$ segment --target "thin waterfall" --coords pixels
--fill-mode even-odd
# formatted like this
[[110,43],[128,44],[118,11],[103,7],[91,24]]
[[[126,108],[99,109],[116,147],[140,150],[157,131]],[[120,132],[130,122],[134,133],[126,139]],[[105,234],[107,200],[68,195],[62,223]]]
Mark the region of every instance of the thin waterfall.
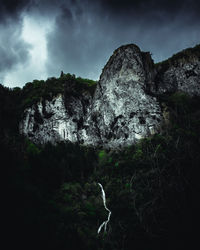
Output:
[[98,229],[97,233],[98,231],[98,235],[103,227],[104,227],[104,232],[106,232],[107,225],[110,220],[111,212],[107,207],[106,204],[106,199],[105,192],[102,185],[99,183],[98,184],[100,187],[101,188],[102,196],[104,207],[109,213],[108,214],[107,220],[102,223]]

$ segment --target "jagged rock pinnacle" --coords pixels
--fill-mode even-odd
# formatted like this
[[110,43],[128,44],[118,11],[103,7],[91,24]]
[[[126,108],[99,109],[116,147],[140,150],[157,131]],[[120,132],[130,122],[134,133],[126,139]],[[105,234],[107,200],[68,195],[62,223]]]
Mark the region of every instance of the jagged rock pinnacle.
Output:
[[[200,81],[200,60],[196,57],[191,61],[176,63],[176,59],[166,67],[166,63],[155,67],[149,52],[141,52],[138,46],[132,44],[119,47],[109,59],[103,70],[93,97],[87,93],[83,93],[79,98],[67,96],[67,105],[65,105],[66,101],[65,96],[61,95],[54,98],[50,101],[46,100],[24,111],[24,118],[20,124],[20,131],[35,142],[44,143],[48,141],[55,143],[62,140],[68,140],[72,142],[78,142],[85,145],[102,146],[106,148],[117,148],[130,145],[135,143],[141,138],[147,137],[159,131],[163,121],[162,111],[156,96],[160,94],[180,90],[184,91],[190,94],[200,94],[199,79]],[[41,117],[40,123],[37,122],[36,115]],[[49,117],[45,117],[45,112],[53,115]],[[187,83],[191,84],[190,88]]]

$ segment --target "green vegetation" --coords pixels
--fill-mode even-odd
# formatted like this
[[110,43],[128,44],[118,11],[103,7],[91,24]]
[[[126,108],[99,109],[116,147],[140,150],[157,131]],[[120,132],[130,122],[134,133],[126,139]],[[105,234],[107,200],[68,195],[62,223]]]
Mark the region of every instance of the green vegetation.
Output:
[[31,106],[39,101],[44,99],[51,100],[51,99],[59,94],[65,94],[66,92],[69,94],[80,95],[85,91],[93,95],[94,91],[96,87],[96,81],[91,80],[82,78],[80,77],[76,78],[75,75],[72,75],[68,73],[69,74],[64,74],[59,78],[54,78],[56,77],[49,78],[45,81],[41,80],[42,81],[35,80],[32,82],[27,83],[21,90],[22,104],[21,104],[23,109]]
[[34,156],[39,155],[40,151],[40,150],[35,144],[28,140],[27,141],[27,145],[26,150],[28,155],[33,155]]
[[[24,87],[21,89],[18,87],[11,89],[5,87],[0,84],[0,93],[4,99],[2,102],[2,106],[7,100],[11,106],[16,105],[18,110],[21,111],[28,107],[29,107],[38,102],[44,100],[50,100],[59,94],[68,94],[77,96],[82,94],[83,92],[87,92],[91,95],[93,95],[96,88],[96,83],[98,82],[92,80],[79,77],[76,78],[75,75],[68,74],[64,74],[59,78],[52,77],[47,79],[46,81],[42,80],[35,80],[31,82],[26,83]],[[6,95],[6,97],[3,96]]]
[[[51,98],[62,91],[70,92],[75,95],[95,87],[95,83],[68,75],[64,75],[58,79],[50,79],[45,82],[38,81],[28,84],[22,89],[16,88],[11,90],[0,85],[0,152],[2,172],[3,180],[6,176],[5,192],[7,201],[1,203],[6,205],[6,225],[8,237],[7,248],[11,242],[15,242],[15,246],[34,248],[64,250],[83,249],[112,250],[147,249],[152,250],[159,249],[183,249],[188,242],[189,244],[188,250],[194,241],[198,215],[199,179],[198,171],[200,160],[200,114],[198,108],[200,104],[200,98],[192,98],[182,93],[175,93],[170,96],[161,96],[159,101],[167,105],[170,116],[170,126],[161,133],[142,140],[136,145],[130,146],[121,150],[110,150],[96,149],[66,142],[55,145],[47,144],[42,147],[18,135],[17,124],[22,107],[27,107],[41,98]],[[98,227],[107,217],[107,213],[104,209],[98,182],[102,183],[106,193],[107,205],[112,212],[111,219],[106,233],[97,234]],[[68,82],[70,87],[64,90],[62,84],[54,86],[57,82]]]
[[97,82],[92,80],[86,79],[79,77],[76,78],[75,75],[68,74],[64,74],[59,78],[52,77],[47,79],[46,81],[42,80],[35,80],[31,82],[26,83],[24,87],[21,89],[18,87],[11,89],[4,86],[0,84],[0,120],[1,118],[0,126],[1,132],[5,133],[5,131],[13,133],[18,131],[18,126],[19,122],[22,117],[23,111],[27,108],[41,101],[42,103],[46,100],[52,100],[52,98],[60,94],[63,94],[66,100],[68,96],[75,96],[75,97],[83,95],[84,93],[88,93],[89,95],[93,95],[96,88]]

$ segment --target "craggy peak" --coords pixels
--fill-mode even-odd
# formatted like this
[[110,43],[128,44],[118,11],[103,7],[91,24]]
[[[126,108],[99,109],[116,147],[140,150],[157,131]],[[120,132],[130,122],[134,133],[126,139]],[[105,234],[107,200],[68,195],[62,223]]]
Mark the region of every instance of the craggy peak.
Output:
[[[150,52],[143,52],[136,44],[127,44],[116,49],[104,67],[98,81],[95,81],[62,71],[58,78],[52,77],[45,80],[36,80],[26,83],[23,88],[9,88],[0,84],[0,147],[1,173],[5,183],[5,212],[6,223],[1,226],[6,234],[6,249],[83,250],[196,250],[199,242],[198,221],[200,208],[198,204],[200,185],[199,178],[200,150],[200,45],[181,51],[163,62],[154,64]],[[72,22],[73,17],[66,10],[67,16]],[[71,1],[76,5],[79,1]],[[105,4],[110,1],[100,1]]]
[[[140,138],[145,138],[161,131],[168,121],[160,99],[161,95],[171,94],[177,92],[182,92],[190,96],[200,96],[200,83],[199,85],[200,73],[199,45],[192,49],[188,49],[181,52],[164,62],[154,65],[149,52],[143,52],[134,44],[130,44],[121,47],[114,51],[104,68],[97,84],[90,82],[82,85],[74,78],[69,75],[61,75],[60,80],[55,80],[53,84],[59,81],[63,81],[63,90],[48,98],[42,97],[35,103],[24,110],[24,116],[20,123],[20,133],[26,135],[34,142],[43,144],[48,142],[55,143],[61,141],[66,141],[77,142],[84,145],[97,146],[101,146],[105,148],[117,148],[135,144]],[[78,84],[80,87],[78,91]]]

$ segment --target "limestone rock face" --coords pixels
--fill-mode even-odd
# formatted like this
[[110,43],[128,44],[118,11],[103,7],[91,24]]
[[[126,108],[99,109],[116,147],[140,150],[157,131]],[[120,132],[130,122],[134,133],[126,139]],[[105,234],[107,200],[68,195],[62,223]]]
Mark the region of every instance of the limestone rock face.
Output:
[[176,91],[181,91],[186,93],[190,95],[191,96],[199,96],[200,94],[200,57],[199,57],[194,54],[189,57],[189,58],[185,59],[184,57],[176,60],[171,65],[167,65],[167,67],[163,64],[164,65],[161,64],[158,68],[157,77],[156,75],[157,84],[157,88],[155,92],[158,94],[168,93],[172,93]]
[[103,70],[93,97],[87,91],[78,96],[68,95],[59,95],[55,97],[50,101],[42,101],[24,111],[24,118],[20,123],[20,132],[28,137],[35,142],[40,143],[66,141],[77,142],[85,145],[100,146],[107,148],[117,148],[134,144],[138,139],[146,137],[159,131],[164,119],[157,97],[161,94],[170,92],[183,91],[191,95],[200,95],[200,59],[194,56],[188,60],[178,60],[168,65],[164,64],[155,67],[149,53],[141,52],[136,45],[132,44],[118,48],[109,59]]
[[[54,143],[62,141],[68,140],[72,142],[80,142],[82,135],[80,135],[81,129],[83,125],[83,114],[87,111],[87,107],[83,106],[83,104],[80,99],[70,98],[68,104],[68,108],[66,108],[63,95],[59,95],[54,97],[52,101],[39,102],[38,104],[31,107],[25,110],[24,114],[24,118],[20,124],[19,128],[21,133],[24,134],[34,141],[34,142],[43,144],[49,142]],[[90,96],[86,96],[81,98],[87,99],[88,103],[92,100]],[[72,112],[71,107],[74,107]]]
[[162,118],[161,110],[156,99],[146,93],[146,74],[141,51],[136,45],[131,45],[127,46],[123,46],[116,50],[108,62],[103,70],[92,104],[90,116],[88,120],[89,125],[87,130],[89,137],[88,143],[92,143],[93,138],[99,138],[94,141],[108,147],[113,147],[126,146],[134,143],[139,139],[154,133],[159,129]]

